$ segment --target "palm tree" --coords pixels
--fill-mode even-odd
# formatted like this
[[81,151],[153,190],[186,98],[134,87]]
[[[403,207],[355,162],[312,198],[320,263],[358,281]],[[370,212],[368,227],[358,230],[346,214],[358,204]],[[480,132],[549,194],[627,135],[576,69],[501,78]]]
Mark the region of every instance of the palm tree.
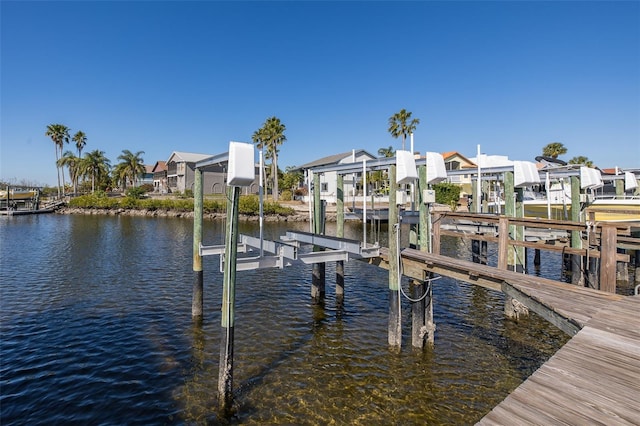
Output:
[[286,136],[283,134],[287,127],[275,116],[267,119],[261,128],[254,132],[252,139],[259,149],[266,149],[265,158],[271,159],[271,177],[273,181],[273,194],[274,200],[278,201],[278,168],[277,163],[278,151],[278,146],[286,141]]
[[[63,148],[64,144],[69,142],[69,128],[62,124],[49,124],[47,128],[45,135],[51,138],[55,145],[56,161],[57,172],[58,188],[58,197],[61,198],[60,176],[61,168],[58,163],[59,159],[62,155]],[[62,183],[64,187],[64,173],[62,173]]]
[[79,131],[75,133],[73,137],[73,141],[75,142],[78,153],[78,157],[81,158],[82,156],[82,150],[86,144],[87,142],[87,138],[84,132],[80,131]]
[[146,170],[144,165],[144,161],[141,156],[145,151],[140,151],[133,153],[128,150],[123,150],[121,155],[117,157],[120,162],[115,166],[113,174],[117,182],[123,182],[123,189],[127,189],[127,182],[131,182],[132,186],[136,185],[139,176],[143,175]]
[[395,151],[392,145],[387,148],[380,148],[378,151],[378,155],[382,156],[380,157],[390,158],[395,156]]
[[420,120],[416,118],[410,121],[412,113],[405,110],[406,109],[401,109],[400,111],[389,118],[389,126],[388,130],[393,138],[397,138],[402,136],[402,150],[405,150],[405,141],[408,135],[414,132],[417,126],[420,122]]
[[567,153],[567,149],[562,143],[558,142],[552,142],[544,147],[542,152],[543,156],[550,157],[557,160],[558,156]]
[[77,193],[77,186],[81,159],[75,156],[75,154],[71,151],[68,150],[64,152],[63,156],[59,159],[57,163],[59,167],[68,167],[69,171],[69,175],[73,185],[74,193]]
[[568,164],[577,164],[592,168],[594,165],[592,161],[590,160],[585,156],[578,156],[574,157],[568,161]]
[[82,159],[79,171],[83,176],[90,176],[92,181],[92,192],[95,192],[95,184],[108,176],[110,168],[110,161],[105,156],[105,151],[95,150],[85,154],[84,158]]

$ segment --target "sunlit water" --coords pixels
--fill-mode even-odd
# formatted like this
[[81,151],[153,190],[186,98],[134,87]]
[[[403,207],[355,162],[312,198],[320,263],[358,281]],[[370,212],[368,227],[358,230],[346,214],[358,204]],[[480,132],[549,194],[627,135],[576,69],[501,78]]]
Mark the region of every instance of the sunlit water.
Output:
[[[217,255],[204,258],[205,294],[205,319],[200,326],[191,319],[192,259],[192,221],[183,219],[91,216],[42,215],[0,218],[0,269],[1,277],[0,424],[214,424],[223,422],[216,414],[220,332],[221,276]],[[236,416],[224,422],[239,424],[334,425],[411,424],[474,424],[555,352],[568,338],[535,315],[516,324],[503,318],[503,295],[442,277],[434,287],[434,318],[437,326],[435,347],[416,352],[410,348],[410,304],[403,301],[404,348],[398,354],[387,346],[388,272],[358,261],[346,262],[345,308],[336,309],[334,285],[335,266],[327,264],[327,294],[324,308],[310,304],[311,266],[298,264],[283,269],[237,272],[234,380]],[[204,244],[223,244],[223,222],[206,221]],[[289,229],[308,230],[308,224],[266,224],[265,237],[275,239]],[[471,259],[470,246],[446,239],[443,250],[460,258]],[[558,279],[560,260],[543,256],[541,275]],[[244,223],[240,232],[258,236],[256,223]],[[360,226],[348,226],[347,236],[360,239]]]

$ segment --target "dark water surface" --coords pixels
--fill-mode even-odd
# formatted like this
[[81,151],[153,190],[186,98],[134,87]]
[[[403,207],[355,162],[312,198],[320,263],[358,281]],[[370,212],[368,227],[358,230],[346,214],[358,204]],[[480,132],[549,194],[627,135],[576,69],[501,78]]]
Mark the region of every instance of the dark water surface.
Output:
[[[0,425],[25,424],[221,424],[216,414],[222,277],[217,256],[205,257],[205,319],[199,326],[191,319],[192,257],[192,221],[184,219],[90,216],[43,215],[0,218],[1,309],[0,314]],[[345,309],[336,309],[334,287],[335,266],[327,264],[327,296],[325,309],[310,304],[311,266],[298,263],[282,270],[239,271],[236,289],[235,365],[234,385],[237,413],[231,424],[342,425],[474,424],[555,352],[568,338],[535,315],[517,324],[503,319],[503,295],[442,277],[434,286],[436,347],[417,352],[410,348],[410,304],[403,300],[404,349],[396,354],[387,347],[388,271],[356,261],[345,263]],[[205,222],[204,244],[223,244],[223,222]],[[265,237],[275,239],[289,229],[308,230],[308,224],[266,224]],[[448,239],[443,250],[470,260],[470,247]],[[558,259],[543,259],[541,275],[558,279]],[[258,236],[257,224],[244,223],[240,232]],[[359,238],[360,226],[346,229],[350,237]]]

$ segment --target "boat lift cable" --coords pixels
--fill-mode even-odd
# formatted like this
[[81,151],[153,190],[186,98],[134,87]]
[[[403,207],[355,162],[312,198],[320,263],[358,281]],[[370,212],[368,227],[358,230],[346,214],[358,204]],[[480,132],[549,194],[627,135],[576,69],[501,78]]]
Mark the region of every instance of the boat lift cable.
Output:
[[[394,227],[396,231],[396,239],[398,250],[397,262],[398,278],[398,284],[399,300],[401,300],[400,294],[402,295],[408,300],[413,303],[420,302],[425,299],[428,294],[431,288],[432,282],[441,278],[440,276],[434,278],[430,278],[424,281],[428,282],[428,286],[423,295],[419,298],[415,299],[406,294],[403,288],[401,283],[401,279],[403,274],[402,267],[401,254],[399,249],[400,245],[400,225],[395,223]],[[401,312],[401,309],[398,311]]]

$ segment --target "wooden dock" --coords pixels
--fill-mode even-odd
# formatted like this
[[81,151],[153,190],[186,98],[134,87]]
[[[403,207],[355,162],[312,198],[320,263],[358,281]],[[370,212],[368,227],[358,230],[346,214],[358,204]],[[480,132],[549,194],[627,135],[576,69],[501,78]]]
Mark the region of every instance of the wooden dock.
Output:
[[[640,425],[640,296],[624,296],[564,283],[412,249],[404,249],[402,253],[403,274],[417,279],[426,272],[432,272],[503,292],[517,300],[573,337],[551,358],[501,403],[479,421],[479,425],[603,424]],[[383,267],[388,261],[388,252],[381,249],[381,256],[371,262]]]
[[510,395],[476,424],[481,425],[544,424],[571,424],[636,425],[640,423],[640,296],[628,296],[621,300],[610,303],[590,320],[585,327]]

